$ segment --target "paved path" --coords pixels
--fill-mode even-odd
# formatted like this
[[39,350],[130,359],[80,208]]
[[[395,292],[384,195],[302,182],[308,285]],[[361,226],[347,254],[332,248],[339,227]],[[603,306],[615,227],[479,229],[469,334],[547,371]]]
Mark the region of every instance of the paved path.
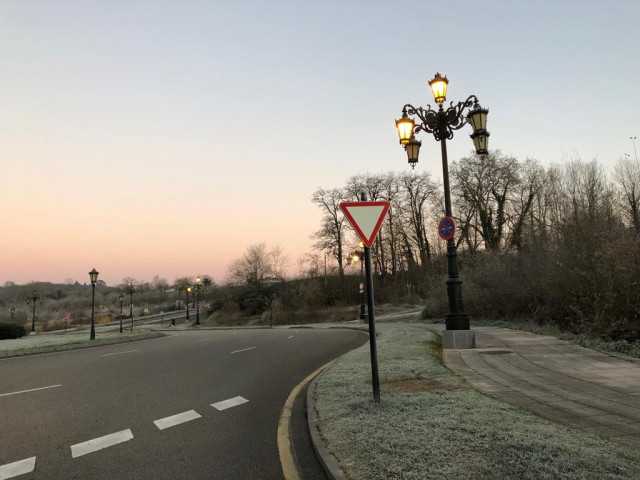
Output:
[[[499,399],[522,407],[554,421],[640,446],[640,362],[628,361],[590,350],[556,338],[514,330],[492,327],[472,327],[476,334],[476,350],[444,350],[444,358],[446,365],[477,388]],[[443,325],[429,325],[431,329],[438,332],[443,329]]]

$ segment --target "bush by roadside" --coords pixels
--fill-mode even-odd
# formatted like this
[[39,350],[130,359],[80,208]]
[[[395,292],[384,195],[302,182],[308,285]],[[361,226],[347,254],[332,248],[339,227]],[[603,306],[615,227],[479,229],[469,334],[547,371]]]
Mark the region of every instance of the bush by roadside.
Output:
[[0,323],[0,340],[7,339],[15,339],[20,338],[28,334],[27,330],[24,326],[12,323],[6,323],[2,322],[4,323]]

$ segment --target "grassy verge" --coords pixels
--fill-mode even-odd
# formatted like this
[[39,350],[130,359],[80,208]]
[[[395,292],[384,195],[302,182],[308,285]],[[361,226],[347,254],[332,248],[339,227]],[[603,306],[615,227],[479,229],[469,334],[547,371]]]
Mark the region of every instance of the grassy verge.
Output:
[[416,324],[380,324],[379,329],[378,348],[382,399],[380,405],[374,406],[372,399],[369,348],[365,346],[346,355],[319,379],[316,403],[320,430],[329,450],[335,454],[350,479],[453,479],[457,478],[492,479],[625,479],[640,478],[640,457],[636,448],[601,438],[595,435],[561,426],[516,407],[497,401],[470,388],[441,364],[439,337]]
[[91,341],[87,333],[78,334],[38,336],[29,336],[13,340],[4,340],[0,342],[0,358],[20,356],[54,352],[108,345],[161,337],[165,335],[160,332],[147,332],[125,333],[121,334],[115,333],[101,333],[97,335],[95,340]]

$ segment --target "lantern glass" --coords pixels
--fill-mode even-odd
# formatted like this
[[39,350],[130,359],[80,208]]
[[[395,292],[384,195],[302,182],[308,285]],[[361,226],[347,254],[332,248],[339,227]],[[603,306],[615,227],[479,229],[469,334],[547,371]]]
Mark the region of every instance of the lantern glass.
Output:
[[483,108],[478,107],[468,113],[468,119],[471,124],[474,132],[478,132],[480,130],[486,130],[486,126],[488,110]]
[[99,272],[95,270],[95,268],[91,271],[89,272],[90,278],[92,284],[96,284],[98,278]]
[[471,137],[473,140],[477,155],[486,155],[488,152],[488,142],[489,132],[483,131],[478,134],[473,134]]
[[353,256],[351,258],[353,263],[357,263],[360,259],[358,254],[353,254]]
[[443,77],[437,72],[435,76],[430,82],[429,80],[429,85],[433,93],[436,103],[441,104],[446,100],[448,81],[447,76]]
[[410,142],[406,145],[406,149],[409,162],[413,169],[418,161],[419,152],[421,145],[421,141],[419,141],[414,138],[412,138]]
[[403,114],[403,116],[400,120],[396,120],[396,126],[399,136],[400,144],[405,145],[409,142],[412,137],[415,124],[412,119]]

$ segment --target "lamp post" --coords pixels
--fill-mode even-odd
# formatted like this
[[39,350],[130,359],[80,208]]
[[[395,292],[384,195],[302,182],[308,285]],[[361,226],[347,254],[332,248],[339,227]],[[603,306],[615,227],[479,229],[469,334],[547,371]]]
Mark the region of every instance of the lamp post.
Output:
[[11,321],[13,321],[15,310],[16,310],[14,306],[13,306],[9,309],[11,316]]
[[134,319],[133,314],[133,302],[134,286],[131,282],[128,286],[128,292],[130,296],[130,314],[131,324],[130,331],[132,334],[133,330]]
[[[407,104],[403,107],[401,119],[396,121],[396,126],[400,139],[400,143],[406,150],[409,163],[413,168],[418,161],[418,156],[421,144],[414,136],[421,131],[432,134],[436,141],[440,142],[441,149],[446,217],[452,217],[451,199],[450,192],[446,140],[453,138],[453,132],[470,123],[473,129],[472,138],[477,154],[485,156],[488,152],[488,141],[489,133],[486,129],[486,121],[488,110],[480,106],[478,98],[472,94],[464,101],[454,105],[452,101],[446,109],[442,106],[446,99],[448,79],[437,73],[429,83],[439,109],[435,110],[428,104],[426,109]],[[459,276],[456,244],[454,238],[448,238],[447,243],[448,277],[446,282],[447,288],[449,311],[445,318],[446,328],[443,338],[443,347],[448,348],[472,348],[475,344],[475,338],[469,327],[469,315],[465,312],[462,294],[462,282]],[[418,120],[417,125],[414,119],[415,115]]]
[[355,250],[354,252],[350,253],[350,261],[354,263],[360,263],[361,277],[361,281],[359,285],[360,307],[360,320],[364,321],[367,317],[365,311],[364,284],[364,243],[360,242],[359,245],[359,250]]
[[91,317],[91,321],[90,340],[95,340],[95,289],[99,273],[94,267],[89,273],[92,287],[92,296]]
[[31,332],[35,332],[36,307],[36,303],[38,302],[42,303],[42,298],[38,295],[36,290],[34,290],[32,295],[31,297],[26,299],[26,303],[28,304],[32,302],[33,302],[32,321],[32,325]]
[[635,136],[631,136],[630,139],[633,143],[634,149],[635,160],[637,161],[638,160],[636,146],[636,141],[637,137]]
[[197,277],[196,280],[195,290],[196,302],[196,320],[195,324],[196,326],[200,326],[200,316],[199,312],[200,308],[199,301],[199,293],[201,286],[201,281],[200,277]]
[[185,289],[186,295],[186,320],[188,320],[190,319],[189,312],[189,294],[191,293],[192,289],[192,287],[188,285],[187,285]]
[[120,333],[123,333],[123,316],[124,318],[123,312],[124,296],[122,293],[119,295],[120,307]]

